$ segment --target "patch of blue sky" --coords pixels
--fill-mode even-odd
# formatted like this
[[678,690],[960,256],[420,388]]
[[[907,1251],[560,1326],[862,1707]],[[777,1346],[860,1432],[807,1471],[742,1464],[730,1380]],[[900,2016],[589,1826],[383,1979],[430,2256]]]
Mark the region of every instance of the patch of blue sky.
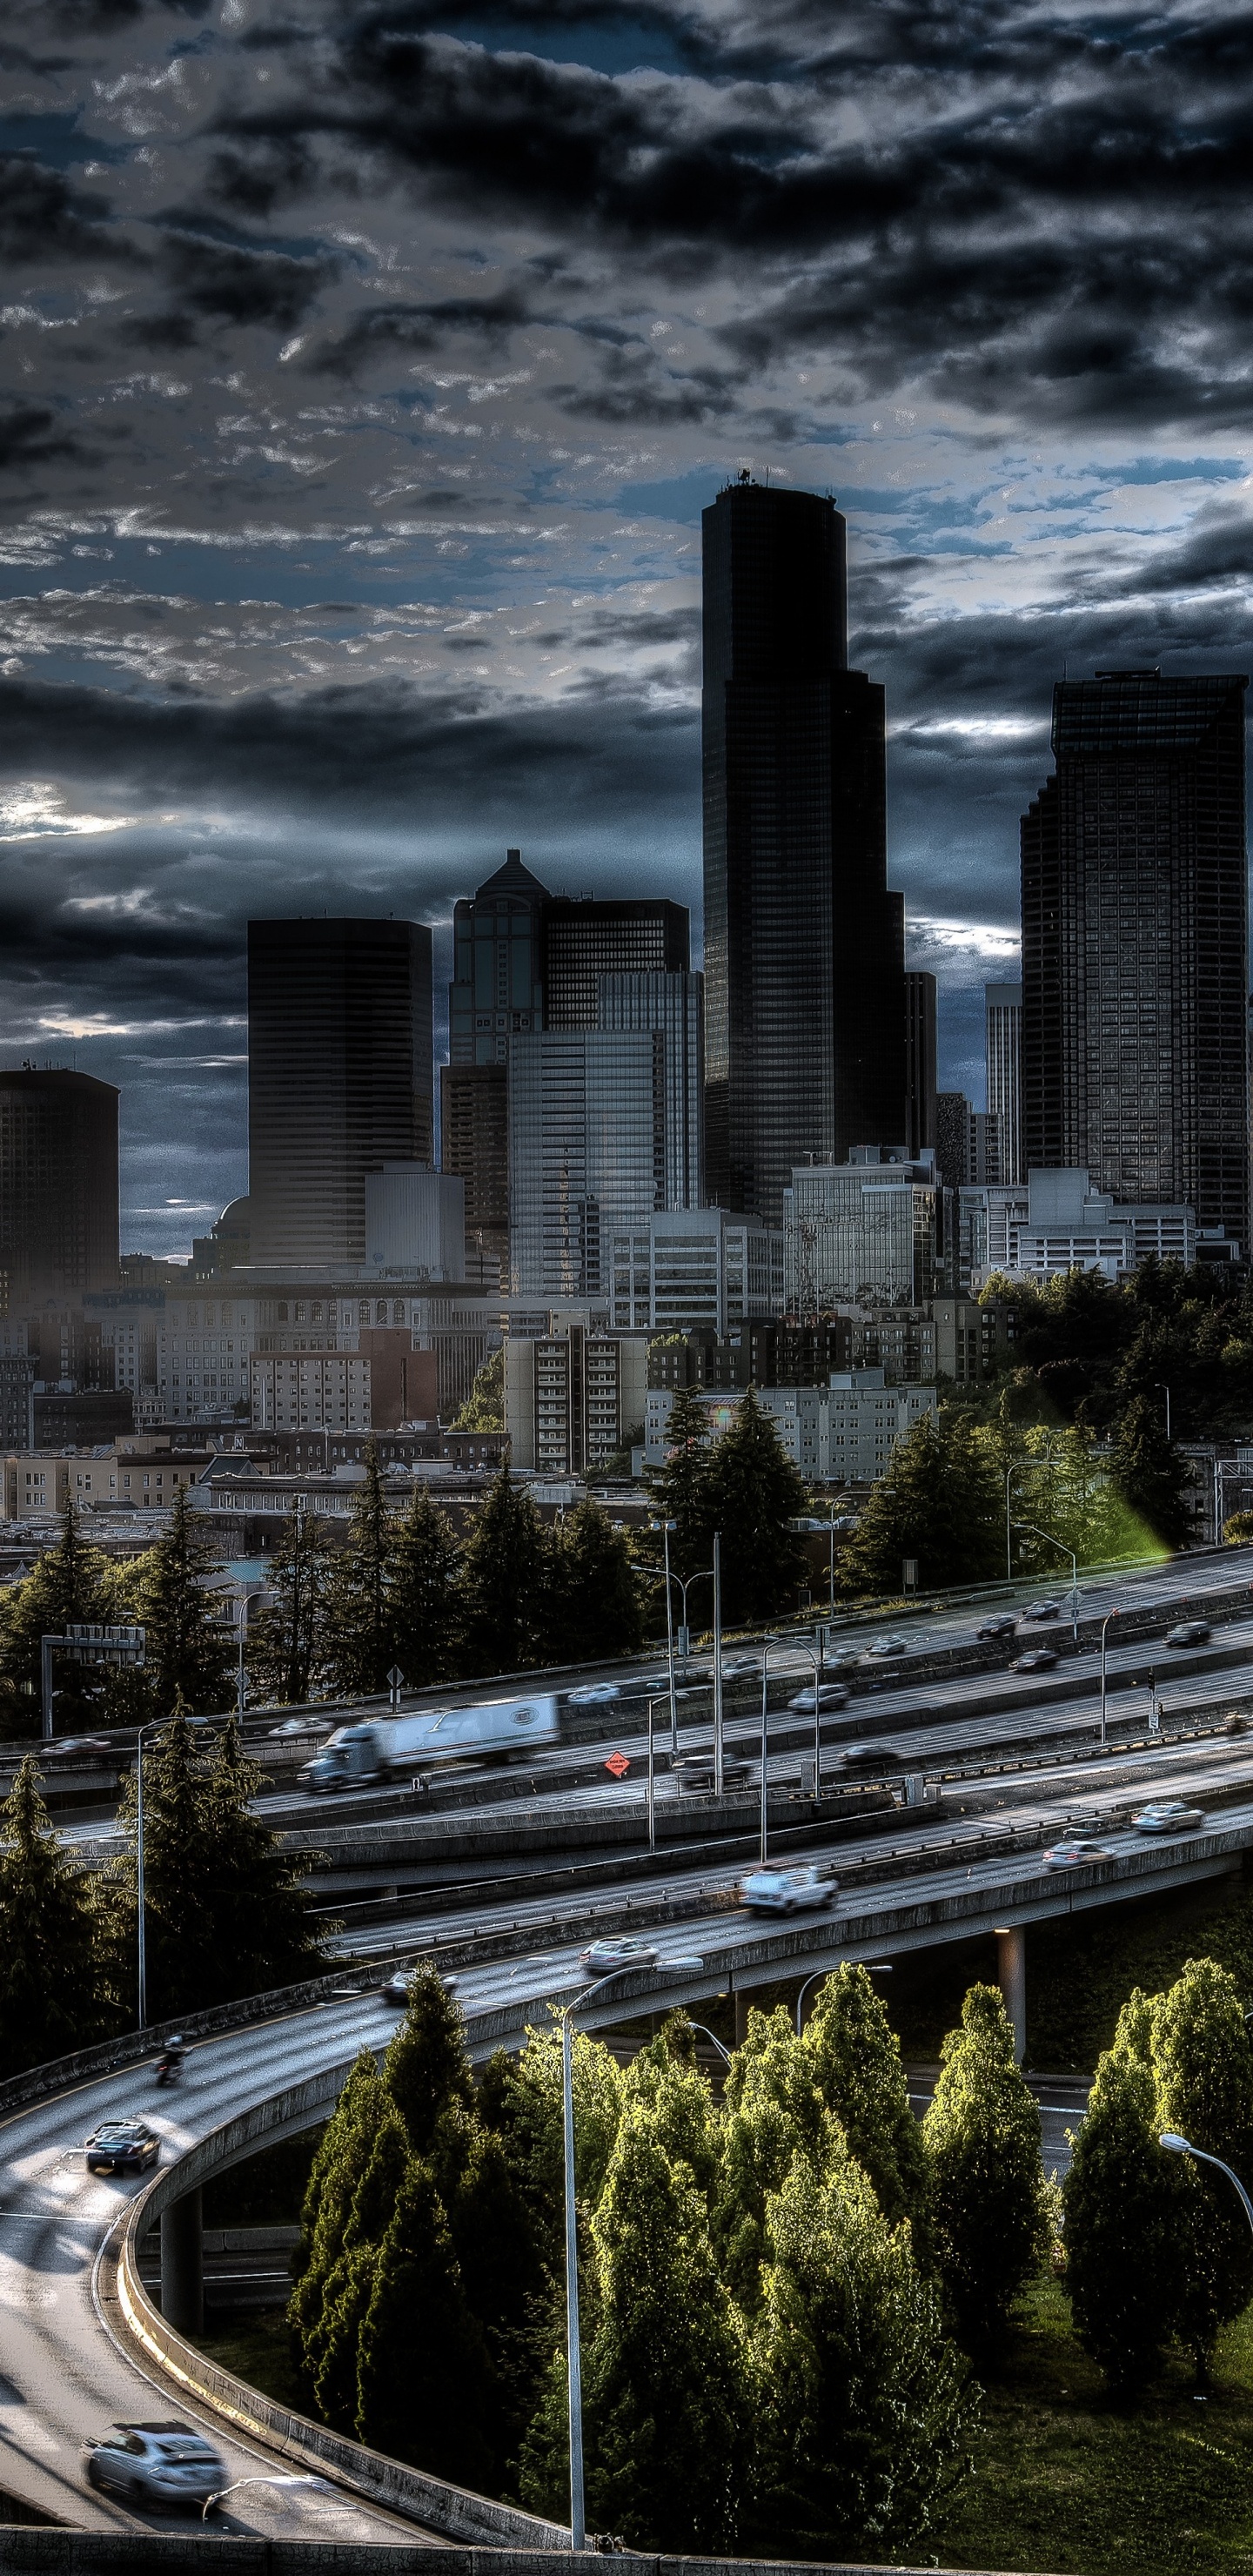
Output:
[[1249,460],[1238,458],[1164,458],[1142,457],[1122,463],[1101,464],[1092,462],[1056,469],[1063,474],[1074,474],[1096,486],[1143,485],[1195,481],[1221,482],[1245,479],[1250,470]]
[[478,20],[459,20],[447,32],[466,42],[476,43],[493,53],[528,53],[557,64],[581,66],[610,76],[645,69],[678,74],[687,68],[682,52],[661,27],[605,12],[603,18],[591,16],[556,27],[550,22],[498,21],[487,15]]
[[48,114],[14,112],[0,117],[0,152],[26,153],[49,168],[69,169],[89,159],[120,163],[129,159],[134,149],[133,142],[114,143],[83,133],[76,113]]

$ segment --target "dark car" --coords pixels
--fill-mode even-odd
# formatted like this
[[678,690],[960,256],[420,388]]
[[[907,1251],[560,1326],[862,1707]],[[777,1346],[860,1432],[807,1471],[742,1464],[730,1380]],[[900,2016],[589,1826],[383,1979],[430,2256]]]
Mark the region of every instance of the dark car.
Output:
[[900,1752],[880,1741],[866,1741],[840,1748],[837,1758],[844,1766],[864,1768],[886,1768],[899,1765],[904,1758]]
[[88,2484],[145,2505],[203,2509],[228,2486],[228,2472],[222,2459],[199,2432],[175,2420],[141,2423],[116,2422],[104,2437],[87,2445],[84,2461]]
[[144,2120],[116,2118],[101,2122],[84,2143],[88,2169],[94,2174],[117,2174],[131,2171],[142,2172],[146,2166],[156,2163],[160,2149],[160,2138]]
[[984,1620],[977,1631],[979,1640],[994,1640],[1012,1636],[1016,1633],[1017,1621],[1016,1614],[1008,1613],[994,1615]]
[[1056,1665],[1059,1659],[1056,1651],[1050,1648],[1034,1648],[1013,1659],[1010,1669],[1016,1672],[1029,1673],[1049,1669]]
[[1168,1647],[1179,1648],[1194,1647],[1209,1641],[1212,1632],[1208,1623],[1198,1620],[1179,1623],[1166,1633],[1164,1642]]
[[1024,1614],[1026,1619],[1035,1622],[1049,1622],[1061,1617],[1063,1604],[1058,1600],[1050,1598],[1039,1602],[1030,1607]]

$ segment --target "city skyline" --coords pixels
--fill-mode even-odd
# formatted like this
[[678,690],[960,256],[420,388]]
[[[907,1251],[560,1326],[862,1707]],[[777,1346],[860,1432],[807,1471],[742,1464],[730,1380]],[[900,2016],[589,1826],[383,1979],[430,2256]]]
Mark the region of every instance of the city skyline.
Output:
[[[241,1185],[243,925],[248,913],[408,911],[437,925],[507,845],[567,890],[698,898],[697,555],[700,509],[739,468],[835,496],[849,520],[851,657],[887,687],[890,854],[914,930],[910,964],[940,972],[944,1086],[977,1091],[983,981],[1014,972],[1016,820],[1040,778],[1053,678],[1107,664],[1243,668],[1248,460],[1240,308],[1242,66],[1179,13],[1090,35],[1064,14],[1006,10],[994,37],[967,20],[850,11],[820,40],[803,12],[773,11],[768,40],[732,8],[510,9],[486,21],[419,6],[358,44],[354,12],[306,13],[307,43],[283,41],[273,0],[194,23],[173,9],[107,14],[45,1],[12,16],[3,426],[4,1023],[13,1059],[50,1054],[122,1086],[128,1241],[183,1245]],[[419,63],[434,121],[397,111],[395,81]]]

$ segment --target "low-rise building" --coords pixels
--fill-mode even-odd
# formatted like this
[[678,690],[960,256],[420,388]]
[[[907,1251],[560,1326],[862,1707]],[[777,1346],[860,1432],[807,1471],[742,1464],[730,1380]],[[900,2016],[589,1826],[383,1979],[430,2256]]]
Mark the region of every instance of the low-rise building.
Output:
[[1025,1187],[962,1191],[960,1228],[972,1288],[994,1271],[1042,1279],[1076,1269],[1101,1271],[1110,1280],[1129,1275],[1150,1255],[1191,1266],[1198,1254],[1198,1230],[1193,1209],[1177,1203],[1116,1203],[1111,1194],[1097,1189],[1086,1169],[1030,1170]]
[[[817,1482],[870,1484],[885,1473],[897,1445],[924,1416],[938,1411],[938,1397],[934,1386],[888,1386],[882,1369],[869,1368],[833,1373],[827,1386],[757,1388],[756,1398],[773,1423],[786,1453],[803,1476]],[[646,1398],[644,1464],[657,1467],[664,1462],[669,1418],[674,1399],[673,1389],[650,1388]],[[740,1398],[731,1391],[709,1391],[701,1394],[713,1435],[729,1426]]]
[[193,1488],[212,1463],[211,1451],[174,1450],[168,1440],[139,1435],[92,1449],[7,1454],[4,1463],[4,1517],[11,1522],[57,1517],[71,1501],[85,1514],[168,1508],[179,1488]]

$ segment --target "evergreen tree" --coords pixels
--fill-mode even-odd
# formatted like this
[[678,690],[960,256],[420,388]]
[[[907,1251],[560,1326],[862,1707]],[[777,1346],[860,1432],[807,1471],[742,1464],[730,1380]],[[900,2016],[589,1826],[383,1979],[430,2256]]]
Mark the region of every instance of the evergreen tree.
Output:
[[403,2123],[412,2153],[429,2159],[440,2122],[454,2106],[469,2118],[474,2106],[474,2083],[465,2045],[463,2014],[432,1964],[422,1961],[411,1974],[407,2012],[382,2061],[384,2082]]
[[1116,2389],[1134,2388],[1153,2376],[1174,2330],[1183,2294],[1183,2249],[1187,2230],[1179,2162],[1159,2146],[1155,2118],[1155,2084],[1152,2065],[1135,2049],[1125,2010],[1113,2048],[1101,2056],[1063,2189],[1066,2253],[1065,2284],[1080,2342]]
[[396,1523],[392,1543],[389,1596],[390,1650],[410,1686],[419,1687],[449,1679],[457,1671],[459,1648],[458,1572],[460,1551],[447,1516],[435,1506],[424,1486],[416,1483],[408,1507]]
[[986,2340],[1003,2327],[1012,2303],[1045,2256],[1050,2232],[1041,2150],[1039,2109],[1014,2060],[1013,2032],[999,1990],[979,1984],[967,1992],[960,2029],[947,2035],[942,2051],[942,2070],[922,2127],[931,2170],[934,2216],[942,2281],[963,2337]]
[[486,1496],[462,1555],[460,1597],[466,1671],[473,1675],[507,1673],[534,1661],[547,1616],[546,1592],[552,1559],[551,1542],[528,1493],[514,1482],[506,1462]]
[[[72,1500],[63,1510],[58,1544],[41,1557],[29,1576],[0,1596],[0,1731],[11,1740],[38,1733],[41,1721],[41,1641],[44,1635],[64,1635],[67,1625],[111,1621],[118,1597],[118,1576],[106,1557],[83,1538],[78,1514]],[[107,1690],[106,1669],[54,1659],[56,1733],[76,1732],[96,1719]]]
[[825,2106],[842,2127],[850,2154],[868,2175],[887,2225],[894,2228],[904,2216],[910,2219],[915,2256],[927,2267],[933,2259],[929,2205],[929,2171],[920,2128],[912,2112],[899,2047],[883,2003],[865,1968],[847,1961],[821,1984],[803,2038]]
[[416,2156],[410,2162],[375,2264],[369,2305],[359,2333],[356,2431],[363,2442],[442,2478],[482,2491],[491,2481],[493,2456],[482,2428],[493,2408],[492,2372],[483,2336],[467,2305],[445,2213],[429,2167]]
[[742,2331],[714,2264],[705,2203],[683,2161],[671,2161],[649,2110],[637,2104],[624,2115],[593,2227],[599,2282],[599,2320],[586,2365],[590,2435],[589,2512],[599,2528],[621,2533],[633,2544],[676,2554],[724,2554],[733,2549],[749,2438]]
[[761,2268],[766,2252],[766,2211],[770,2196],[780,2190],[798,2152],[820,2173],[845,2154],[842,2136],[827,2111],[818,2085],[813,2055],[796,2036],[788,2013],[781,2007],[769,2015],[750,2008],[747,2039],[733,2054],[724,2091],[721,2165],[712,2226],[723,2275],[744,2314],[752,2316],[761,2296]]
[[[480,2117],[500,2139],[543,2265],[555,2281],[564,2270],[564,2159],[561,2037],[558,2029],[531,2030],[526,2047],[517,2061],[498,2053],[487,2066],[479,2096]],[[583,2207],[594,2208],[600,2197],[622,2117],[623,2077],[608,2047],[584,2031],[572,2034],[572,2090],[574,2111],[576,2196]]]
[[212,1966],[218,2001],[279,1988],[318,1975],[328,1963],[297,1861],[290,1857],[276,1834],[253,1809],[263,1775],[244,1753],[236,1719],[232,1715],[216,1736],[206,1787],[214,1873],[211,1892],[215,1953]]
[[1156,1398],[1142,1395],[1133,1398],[1119,1418],[1114,1439],[1113,1476],[1127,1506],[1164,1549],[1177,1549],[1186,1542],[1191,1526],[1181,1498],[1189,1469],[1182,1454],[1167,1437],[1162,1410]]
[[450,1426],[458,1430],[485,1432],[504,1431],[504,1351],[503,1344],[482,1363],[476,1374],[469,1394]]
[[[658,1523],[670,1522],[670,1566],[683,1579],[709,1565],[715,1523],[710,1515],[708,1484],[711,1455],[709,1412],[696,1390],[685,1387],[675,1392],[666,1431],[666,1456],[662,1468],[651,1472],[648,1479],[654,1517]],[[640,1561],[663,1568],[663,1548],[660,1533],[640,1533]]]
[[270,1603],[250,1626],[247,1650],[248,1670],[262,1696],[281,1704],[306,1703],[321,1676],[325,1646],[326,1562],[317,1520],[299,1503],[289,1512],[269,1570]]
[[322,2356],[324,2303],[328,2280],[338,2260],[356,2193],[372,2156],[375,2139],[392,2109],[372,2052],[363,2049],[354,2063],[316,2151],[302,2210],[300,2243],[292,2259],[294,2286],[287,2313],[298,2363],[310,2387]]
[[331,1689],[342,1698],[381,1692],[394,1657],[392,1606],[390,1596],[395,1524],[385,1493],[376,1442],[372,1437],[366,1446],[363,1481],[356,1498],[345,1549],[336,1558],[326,1584],[325,1627],[327,1678]]
[[72,1868],[48,1820],[33,1759],[26,1757],[0,1814],[0,2079],[101,2040],[115,2024],[116,2005],[95,1882],[87,1873]]
[[639,2050],[624,2073],[622,2092],[624,2114],[637,2104],[647,2109],[656,2135],[672,2164],[682,2161],[711,2210],[715,2202],[720,2178],[720,2138],[710,2084],[696,2064],[693,2029],[682,2011],[669,2016],[654,2041]]
[[907,2228],[889,2229],[867,2176],[847,2161],[821,2175],[799,2154],[767,2211],[768,2260],[761,2311],[753,2331],[754,2419],[758,2440],[756,2523],[761,2547],[772,2557],[844,2558],[872,2547],[876,2554],[917,2543],[935,2528],[949,2499],[974,2466],[968,2449],[975,2419],[966,2368],[943,2332],[938,2297],[913,2260]]
[[176,1487],[168,1530],[128,1574],[129,1615],[147,1630],[141,1696],[151,1714],[160,1715],[180,1706],[191,1715],[223,1710],[229,1699],[234,1646],[221,1615],[221,1604],[206,1590],[203,1578],[212,1565],[198,1537],[184,1486]]
[[376,2128],[344,2226],[340,2251],[325,2278],[320,2314],[306,2341],[305,2358],[313,2379],[314,2397],[323,2420],[344,2432],[353,2431],[357,2411],[358,2353],[361,2330],[370,2305],[382,2241],[390,2224],[409,2163],[408,2143],[399,2116],[389,2109]]
[[789,1521],[806,1516],[810,1508],[807,1490],[785,1452],[775,1428],[750,1387],[738,1405],[730,1425],[713,1446],[708,1466],[705,1499],[710,1529],[720,1531],[723,1608],[727,1624],[750,1624],[794,1609],[806,1577],[806,1560],[798,1536],[788,1527]]
[[1003,1565],[1003,1490],[998,1486],[993,1456],[979,1429],[961,1412],[947,1407],[939,1416],[924,1416],[895,1450],[886,1474],[874,1485],[857,1530],[842,1556],[840,1580],[846,1593],[898,1593],[905,1558],[917,1559],[920,1585],[926,1589],[994,1578]]
[[[1156,2080],[1156,2130],[1176,2132],[1232,2166],[1248,2190],[1253,2184],[1253,2049],[1234,1977],[1210,1959],[1189,1960],[1175,1984],[1152,2008],[1152,2049]],[[1184,2290],[1179,2329],[1203,2370],[1220,2327],[1240,2316],[1253,2296],[1253,2235],[1228,2180],[1211,2169],[1181,2158],[1187,2217]]]
[[633,1652],[640,1644],[643,1626],[641,1587],[626,1540],[599,1504],[587,1499],[566,1516],[555,1533],[550,1600],[548,1646],[554,1661],[574,1663]]

